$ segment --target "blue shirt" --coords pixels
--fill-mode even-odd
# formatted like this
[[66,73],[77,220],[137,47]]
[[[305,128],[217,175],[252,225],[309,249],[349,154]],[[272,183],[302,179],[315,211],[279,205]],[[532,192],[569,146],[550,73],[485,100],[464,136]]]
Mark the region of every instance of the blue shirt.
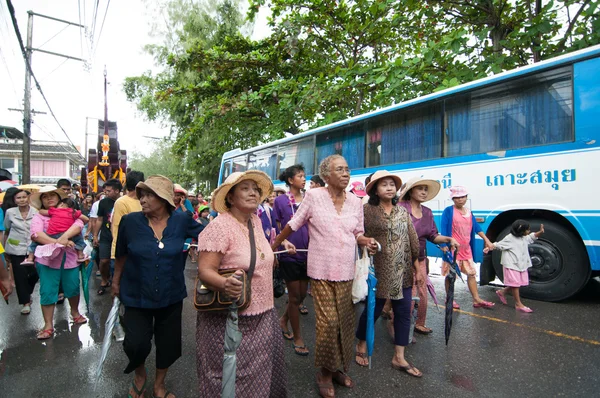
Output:
[[4,222],[4,213],[2,209],[0,207],[0,231],[5,231]]
[[204,228],[202,224],[198,223],[188,214],[180,212],[173,212],[169,218],[162,237],[163,249],[158,248],[158,241],[149,225],[148,220],[142,212],[135,212],[124,216],[120,222],[115,254],[116,258],[127,256],[120,283],[120,299],[125,306],[140,308],[162,308],[182,301],[187,295],[184,272],[187,253],[181,250],[187,238],[197,237]]

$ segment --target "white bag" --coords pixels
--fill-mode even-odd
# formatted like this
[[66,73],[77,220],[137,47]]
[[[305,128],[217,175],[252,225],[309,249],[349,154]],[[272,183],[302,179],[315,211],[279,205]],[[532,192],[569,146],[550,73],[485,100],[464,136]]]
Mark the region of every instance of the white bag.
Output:
[[355,269],[354,278],[352,288],[352,300],[354,304],[364,300],[368,294],[368,287],[367,280],[369,272],[370,260],[369,255],[365,247],[363,250],[363,254],[362,257],[359,257],[358,245],[356,249],[356,254]]

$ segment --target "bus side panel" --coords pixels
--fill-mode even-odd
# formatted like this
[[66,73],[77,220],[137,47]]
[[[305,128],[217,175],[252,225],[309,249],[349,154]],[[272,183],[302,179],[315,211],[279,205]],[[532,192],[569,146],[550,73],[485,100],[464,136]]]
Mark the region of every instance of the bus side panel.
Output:
[[600,130],[598,127],[598,121],[600,117],[600,57],[575,64],[573,70],[574,110],[576,140],[592,144],[592,140],[600,141]]

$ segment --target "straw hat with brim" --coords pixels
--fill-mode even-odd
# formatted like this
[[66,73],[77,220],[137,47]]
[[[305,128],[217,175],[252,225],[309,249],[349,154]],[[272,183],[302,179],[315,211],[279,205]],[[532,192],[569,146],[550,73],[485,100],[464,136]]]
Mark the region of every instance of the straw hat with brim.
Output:
[[173,185],[174,193],[181,193],[185,195],[186,196],[188,196],[188,192],[180,185],[176,183],[176,184]]
[[403,186],[399,196],[402,201],[407,192],[414,187],[419,186],[428,186],[428,193],[425,202],[429,201],[435,198],[438,194],[441,188],[439,181],[428,179],[424,179],[420,177],[415,177],[406,182],[407,183]]
[[41,197],[43,194],[50,193],[56,193],[61,200],[67,197],[67,196],[61,189],[50,186],[46,186],[41,188],[38,192],[31,194],[29,198],[31,206],[32,206],[38,210],[42,208],[42,204]]
[[261,203],[270,195],[273,190],[273,185],[267,174],[261,171],[253,170],[244,172],[236,172],[229,175],[222,185],[215,190],[212,195],[212,203],[213,209],[219,213],[224,213],[229,210],[226,204],[226,197],[229,192],[234,186],[243,181],[250,180],[255,182],[261,190],[261,196],[258,203]]
[[170,206],[174,208],[176,207],[173,200],[174,190],[174,186],[171,180],[164,176],[160,175],[154,175],[149,177],[143,182],[139,182],[136,186],[136,195],[139,200],[141,194],[141,190],[151,191],[153,194],[166,201]]
[[369,193],[370,191],[377,182],[378,181],[384,178],[392,178],[394,181],[398,190],[402,186],[402,182],[401,178],[385,170],[379,170],[373,174],[369,183],[366,187],[366,192]]

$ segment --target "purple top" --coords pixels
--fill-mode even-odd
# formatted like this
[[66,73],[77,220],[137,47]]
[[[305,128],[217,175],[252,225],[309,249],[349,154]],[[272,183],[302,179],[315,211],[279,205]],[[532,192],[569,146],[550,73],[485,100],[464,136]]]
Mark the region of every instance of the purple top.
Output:
[[[301,204],[294,204],[292,209],[292,203],[287,195],[280,195],[275,199],[273,211],[272,215],[274,227],[277,229],[277,233],[281,232],[277,224],[278,222],[281,226],[282,230],[292,218],[297,211]],[[288,241],[292,243],[298,249],[307,249],[309,243],[308,226],[306,223],[298,230],[294,232],[288,237]],[[307,252],[297,252],[296,255],[282,254],[279,255],[280,261],[287,262],[307,263]],[[282,246],[280,250],[284,250]]]
[[425,206],[421,206],[422,210],[422,216],[420,219],[413,216],[410,201],[399,201],[397,205],[404,207],[410,215],[415,229],[419,239],[419,261],[426,259],[426,241],[428,240],[432,242],[439,234],[433,216],[431,209]]

